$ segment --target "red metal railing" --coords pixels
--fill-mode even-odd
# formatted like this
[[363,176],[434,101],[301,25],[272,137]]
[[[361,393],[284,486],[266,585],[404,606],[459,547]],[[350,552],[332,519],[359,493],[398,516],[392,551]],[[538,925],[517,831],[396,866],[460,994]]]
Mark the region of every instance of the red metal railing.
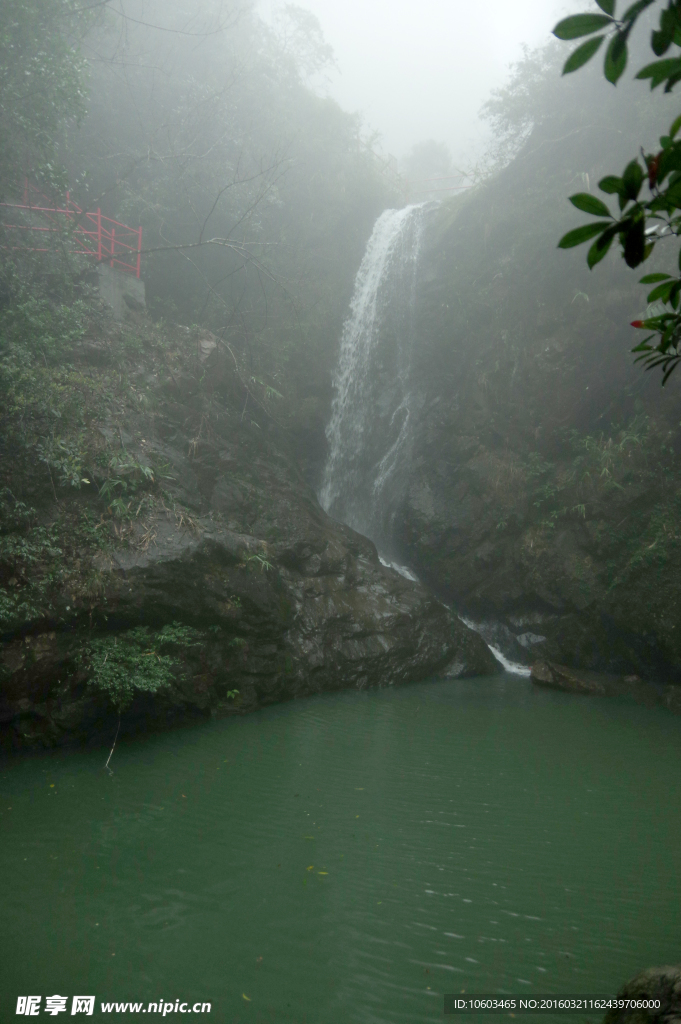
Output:
[[[10,224],[3,221],[5,229],[35,232],[60,232],[66,224],[76,224],[70,236],[79,248],[69,249],[71,253],[90,256],[122,271],[133,273],[139,278],[140,273],[142,242],[142,227],[135,229],[103,215],[99,208],[94,212],[84,212],[71,198],[67,191],[64,207],[46,205],[52,201],[25,180],[22,203],[0,203],[2,208],[26,211],[28,215],[39,214],[39,219],[48,223],[38,224],[31,222]],[[46,247],[25,245],[12,247],[34,251],[49,251]]]

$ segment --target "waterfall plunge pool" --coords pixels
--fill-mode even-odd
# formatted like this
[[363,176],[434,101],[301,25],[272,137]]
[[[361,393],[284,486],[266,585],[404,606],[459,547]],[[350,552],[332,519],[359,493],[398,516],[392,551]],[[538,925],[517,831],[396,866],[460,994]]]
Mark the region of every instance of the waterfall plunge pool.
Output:
[[[274,707],[246,716],[120,742],[112,759],[113,777],[102,768],[109,750],[81,750],[20,757],[2,762],[2,872],[5,882],[0,1020],[14,1019],[17,995],[92,994],[100,1001],[212,1001],[210,1020],[308,1024],[431,1022],[442,1020],[442,993],[612,993],[640,968],[678,961],[681,860],[681,721],[659,709],[535,689],[523,678],[505,676],[492,679],[423,683],[396,690],[341,692]],[[125,1013],[111,1019],[148,1020],[148,1015]]]

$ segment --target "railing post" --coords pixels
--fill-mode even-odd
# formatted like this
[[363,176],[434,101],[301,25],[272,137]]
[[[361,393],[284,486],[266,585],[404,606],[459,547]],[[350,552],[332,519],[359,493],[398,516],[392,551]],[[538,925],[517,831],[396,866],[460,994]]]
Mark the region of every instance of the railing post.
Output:
[[[76,202],[72,199],[70,190],[65,192],[65,205],[62,209],[58,204],[54,207],[40,205],[41,200],[47,203],[53,201],[31,186],[28,176],[24,178],[23,201],[23,208],[40,212],[47,221],[49,226],[43,227],[31,225],[27,229],[33,231],[52,232],[59,231],[63,223],[55,215],[64,215],[66,225],[74,219],[73,243],[78,244],[75,235],[83,239],[83,249],[68,250],[86,255],[95,256],[99,262],[106,261],[113,268],[118,261],[122,270],[135,273],[139,280],[141,275],[141,260],[143,229],[141,224],[136,230],[102,215],[101,208],[97,207],[96,212],[83,212]],[[116,258],[115,238],[115,229],[114,225],[120,226],[122,233],[119,248],[123,249],[121,256],[126,258]],[[135,252],[135,246],[130,242],[136,234],[137,240],[136,254],[137,258],[135,263],[129,262],[128,252]],[[89,229],[76,219],[81,215],[87,219],[87,224],[96,224],[96,231]],[[17,203],[2,203],[1,206],[18,207]],[[33,207],[33,193],[37,196],[38,205]],[[95,234],[97,242],[96,252],[92,248]],[[107,228],[106,224],[112,224],[111,230]],[[30,246],[16,248],[27,248],[32,251]],[[5,225],[10,228],[18,225]]]

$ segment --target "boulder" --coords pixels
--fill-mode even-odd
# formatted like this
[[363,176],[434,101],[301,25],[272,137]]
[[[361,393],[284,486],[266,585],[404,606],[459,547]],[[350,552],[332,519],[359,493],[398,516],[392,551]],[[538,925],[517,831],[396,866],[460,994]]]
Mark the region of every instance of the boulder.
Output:
[[568,692],[604,696],[608,693],[605,679],[594,673],[587,673],[545,661],[540,661],[531,666],[531,681],[537,685],[563,690]]
[[603,1024],[681,1024],[681,965],[650,968],[641,972],[623,986],[617,994],[620,999],[639,1001],[659,1000],[660,1008],[634,1008],[610,1009],[603,1018]]
[[531,666],[531,680],[535,685],[557,689],[567,692],[593,696],[628,697],[642,704],[650,706],[661,704],[672,711],[681,712],[681,704],[677,691],[681,691],[680,687],[669,687],[664,689],[635,675],[621,676],[576,669],[545,660],[537,662]]
[[45,746],[112,735],[119,717],[105,693],[92,686],[92,671],[84,652],[93,639],[129,638],[138,627],[146,628],[149,642],[140,657],[154,656],[163,627],[177,623],[194,630],[200,640],[176,651],[172,682],[153,694],[138,692],[122,717],[122,730],[165,725],[187,717],[242,713],[274,702],[330,690],[396,685],[438,675],[450,678],[493,674],[501,668],[485,644],[422,585],[381,564],[373,543],[326,515],[298,469],[286,431],[248,394],[233,359],[211,339],[200,338],[196,374],[182,364],[158,382],[147,360],[130,375],[131,394],[151,380],[151,412],[131,407],[96,428],[103,443],[123,448],[129,464],[163,470],[163,486],[140,494],[120,520],[105,508],[94,484],[73,497],[60,495],[62,520],[87,511],[91,524],[100,519],[99,547],[77,552],[78,568],[52,597],[49,614],[31,619],[5,637],[0,676],[0,729],[8,746]]

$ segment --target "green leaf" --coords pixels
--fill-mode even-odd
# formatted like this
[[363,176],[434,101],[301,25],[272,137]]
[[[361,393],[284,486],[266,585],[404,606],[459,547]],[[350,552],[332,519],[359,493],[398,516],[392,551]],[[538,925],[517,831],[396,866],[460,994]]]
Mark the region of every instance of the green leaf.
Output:
[[645,66],[636,74],[635,78],[642,80],[648,78],[651,80],[651,90],[655,88],[664,81],[681,72],[681,58],[673,58],[653,62]]
[[651,47],[656,56],[661,57],[668,49],[671,44],[672,40],[667,34],[662,31],[653,31],[651,37]]
[[624,234],[624,255],[625,261],[629,267],[636,267],[643,261],[645,245],[644,222],[643,218],[632,222]]
[[674,281],[668,281],[659,285],[650,292],[647,297],[647,302],[651,303],[660,299],[666,303],[674,286]]
[[645,177],[643,170],[637,160],[633,160],[628,164],[623,173],[622,179],[625,193],[628,198],[634,201],[637,199],[640,190]]
[[652,339],[655,335],[650,335],[631,350],[632,352],[643,351],[650,351],[650,347],[648,344]]
[[673,373],[677,366],[679,361],[680,356],[675,356],[670,362],[670,364],[664,373],[662,379],[661,386],[664,387],[670,375]]
[[664,196],[659,196],[654,198],[646,204],[647,209],[651,215],[654,213],[658,213],[662,211],[666,213],[670,213],[670,205]]
[[553,29],[553,33],[559,40],[572,40],[592,33],[613,23],[613,19],[607,15],[583,14],[568,17],[560,21]]
[[673,41],[676,28],[676,17],[675,12],[671,7],[662,11],[660,17],[660,27],[658,31],[653,31],[651,38],[651,46],[654,53],[658,56],[662,56],[667,50]]
[[614,235],[614,233],[604,232],[602,236],[596,240],[590,248],[587,257],[587,263],[590,269],[591,269],[605,257],[611,246]]
[[670,185],[660,198],[667,202],[667,209],[681,208],[681,181],[678,181],[671,185]]
[[639,283],[646,284],[655,283],[664,280],[670,279],[671,275],[664,273],[652,273],[641,278]]
[[603,191],[609,194],[616,194],[624,192],[624,185],[622,179],[613,175],[609,175],[600,180],[598,187]]
[[669,131],[669,135],[673,138],[675,137],[681,127],[681,115],[679,115],[674,121],[670,127]]
[[627,59],[626,33],[622,32],[618,32],[612,39],[607,48],[604,64],[604,73],[606,78],[611,84],[615,85],[625,70]]
[[562,74],[564,75],[575,71],[588,62],[599,49],[605,37],[601,35],[585,42],[578,47],[568,58],[563,67]]
[[654,0],[636,0],[636,2],[627,9],[621,19],[624,22],[634,22],[640,13],[656,1]]
[[615,0],[596,0],[597,4],[604,13],[610,16],[614,16],[615,6]]
[[681,66],[679,70],[674,74],[669,76],[665,85],[664,93],[670,93],[675,85],[681,80]]
[[657,183],[660,184],[671,171],[681,171],[681,142],[677,141],[663,150],[660,156],[657,168]]
[[611,216],[609,209],[602,201],[588,193],[580,193],[569,197],[569,200],[575,207],[583,212],[596,216],[607,217]]
[[612,225],[607,220],[586,225],[584,225],[569,232],[562,237],[558,244],[559,248],[567,249],[581,244],[599,234]]

